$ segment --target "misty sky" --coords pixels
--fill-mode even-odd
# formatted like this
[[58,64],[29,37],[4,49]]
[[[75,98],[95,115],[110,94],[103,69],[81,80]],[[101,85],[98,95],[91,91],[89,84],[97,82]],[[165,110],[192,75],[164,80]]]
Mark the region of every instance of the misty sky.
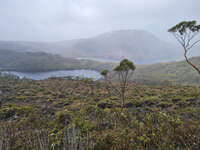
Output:
[[170,40],[170,34],[166,32],[168,28],[177,23],[184,20],[195,20],[200,21],[200,0],[0,0],[0,40],[11,40],[34,41],[55,41],[89,37],[105,32],[114,30],[125,29],[145,29],[166,40]]

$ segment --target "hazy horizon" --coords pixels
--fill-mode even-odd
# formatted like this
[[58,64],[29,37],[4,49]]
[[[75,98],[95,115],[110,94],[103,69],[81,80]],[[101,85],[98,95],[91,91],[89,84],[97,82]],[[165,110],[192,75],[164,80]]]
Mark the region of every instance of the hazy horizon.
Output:
[[103,32],[89,36],[82,37],[78,38],[66,39],[60,40],[56,40],[50,41],[52,40],[47,41],[49,40],[45,41],[46,40],[42,41],[44,40],[16,40],[18,39],[14,40],[0,40],[0,41],[7,42],[30,42],[41,43],[39,42],[44,43],[52,43],[68,41],[72,40],[76,40],[89,39],[95,38],[102,35],[107,34],[108,34],[120,31],[143,31],[147,33],[149,33],[153,36],[154,36],[159,39],[166,42],[175,42],[173,43],[177,42],[173,40],[174,41],[167,41],[166,39],[162,39],[162,37],[160,37],[154,33],[150,31],[142,29],[120,29],[116,30],[112,30],[105,32]]
[[187,0],[165,0],[161,1],[157,0],[151,0],[147,1],[143,0],[128,0],[124,1],[116,0],[112,0],[108,1],[104,0],[99,1],[95,0],[58,0],[56,1],[40,0],[29,1],[25,0],[4,0],[0,2],[0,16],[1,20],[0,25],[0,33],[1,35],[0,40],[7,41],[45,41],[49,42],[92,37],[104,33],[116,30],[132,29],[135,30],[146,30],[154,34],[161,39],[168,41],[174,41],[173,37],[166,30],[178,22],[185,20],[195,20],[199,21],[200,5],[200,0],[192,0],[192,2]]

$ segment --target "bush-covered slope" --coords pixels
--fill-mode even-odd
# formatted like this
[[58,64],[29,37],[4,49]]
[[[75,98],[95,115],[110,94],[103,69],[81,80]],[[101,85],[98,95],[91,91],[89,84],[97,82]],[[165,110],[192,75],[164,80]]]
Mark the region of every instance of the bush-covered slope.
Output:
[[[125,107],[122,112],[120,98],[112,90],[109,92],[104,83],[97,81],[93,82],[87,79],[75,80],[64,78],[56,78],[40,81],[12,80],[0,80],[0,84],[1,98],[3,102],[0,111],[0,149],[5,150],[45,150],[60,150],[65,149],[69,150],[76,147],[76,150],[156,150],[160,149],[165,150],[200,150],[200,94],[199,96],[200,87],[194,86],[149,86],[130,84],[130,88],[127,93],[127,98],[125,103]],[[115,88],[120,88],[119,84],[115,84]]]
[[[5,50],[0,50],[0,68],[3,70],[11,71],[34,72],[52,71],[59,70],[85,69],[90,69],[94,70],[101,71],[105,69],[112,69],[115,64],[109,63],[105,63],[89,60],[81,60],[70,58],[65,58],[58,55],[54,55],[42,52],[38,52],[34,53],[30,52],[20,52]],[[145,83],[156,84],[172,82],[182,84],[200,84],[200,75],[188,64],[184,61],[180,61],[178,62],[161,63],[150,65],[137,65],[137,67],[134,76],[134,80]],[[200,57],[194,57],[190,59],[193,63],[200,67]]]
[[[199,84],[200,82],[200,76],[190,65],[185,62],[187,61],[182,61],[178,62],[162,63],[152,65],[140,66],[137,67],[136,73],[134,78],[138,80],[149,80],[157,82],[161,82],[166,81],[174,82],[182,84],[187,84],[195,83]],[[200,57],[194,57],[190,59],[193,63],[200,67]]]
[[96,61],[86,60],[79,60],[70,58],[66,58],[56,55],[54,55],[42,52],[38,52],[34,53],[30,52],[18,52],[7,50],[0,50],[0,67],[2,70],[11,71],[35,72],[51,71],[58,70],[62,70],[81,69],[90,69],[99,71],[104,69],[104,67],[108,69],[112,67],[112,64],[105,63],[101,63]]

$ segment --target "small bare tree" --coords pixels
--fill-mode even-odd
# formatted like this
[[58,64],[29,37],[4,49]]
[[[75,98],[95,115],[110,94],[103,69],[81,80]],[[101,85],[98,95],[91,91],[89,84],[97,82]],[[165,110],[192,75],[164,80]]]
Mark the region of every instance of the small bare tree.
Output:
[[103,77],[106,84],[106,89],[108,93],[109,96],[111,96],[110,90],[110,86],[108,84],[109,80],[108,75],[109,71],[107,70],[103,70],[101,73],[101,74]]
[[118,75],[118,77],[120,84],[122,104],[122,107],[124,107],[125,101],[125,94],[127,90],[129,81],[131,76],[132,76],[133,72],[136,68],[134,64],[132,63],[134,62],[132,62],[127,59],[123,59],[118,66],[116,66],[114,70]]
[[195,40],[195,38],[199,32],[200,30],[200,25],[197,25],[196,21],[183,21],[169,29],[168,32],[172,33],[176,39],[181,45],[184,49],[184,56],[188,64],[191,65],[200,75],[200,68],[199,68],[189,60],[187,55],[190,49],[191,49],[200,42],[200,40]]
[[133,73],[136,68],[134,64],[132,63],[134,62],[132,62],[127,59],[123,59],[120,63],[119,65],[114,68],[114,72],[118,75],[118,79],[120,84],[120,89],[116,88],[116,86],[114,86],[110,80],[109,78],[108,80],[108,71],[106,70],[102,71],[101,74],[102,75],[104,76],[104,80],[109,84],[109,87],[113,89],[120,95],[120,99],[122,100],[122,108],[124,108],[126,96],[126,91],[127,91],[130,78],[131,77]]

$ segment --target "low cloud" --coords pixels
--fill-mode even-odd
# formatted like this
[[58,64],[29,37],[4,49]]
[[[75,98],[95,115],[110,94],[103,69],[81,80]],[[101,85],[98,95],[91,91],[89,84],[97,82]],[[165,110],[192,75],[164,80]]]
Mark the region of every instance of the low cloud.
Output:
[[192,1],[184,0],[147,0],[106,0],[58,0],[54,1],[46,0],[36,0],[32,1],[28,0],[2,0],[0,3],[0,33],[1,35],[0,40],[11,40],[34,41],[56,41],[88,37],[112,30],[125,29],[144,29],[149,31],[164,39],[168,40],[168,36],[167,29],[171,26],[183,20],[195,20],[200,21],[199,15],[200,11],[199,7],[200,5],[200,0],[190,0]]

